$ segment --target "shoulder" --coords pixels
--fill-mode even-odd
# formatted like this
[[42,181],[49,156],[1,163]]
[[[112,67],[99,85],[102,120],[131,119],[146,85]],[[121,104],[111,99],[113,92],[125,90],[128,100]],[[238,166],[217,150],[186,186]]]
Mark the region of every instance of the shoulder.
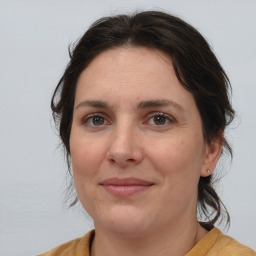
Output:
[[209,253],[209,256],[212,255],[221,255],[244,256],[256,256],[256,252],[254,251],[250,248],[245,245],[242,244],[236,240],[229,236],[225,235],[220,231],[218,229],[219,233],[219,234],[215,244],[212,248],[212,253]]
[[240,243],[234,239],[229,236],[225,235],[217,228],[214,228],[206,234],[186,255],[187,256],[224,256],[228,255],[237,256],[256,256],[256,253],[250,248]]
[[81,256],[79,255],[89,256],[91,242],[94,235],[94,231],[95,230],[91,231],[84,236],[80,238],[78,238],[60,245],[53,249],[45,253],[38,255],[39,256]]

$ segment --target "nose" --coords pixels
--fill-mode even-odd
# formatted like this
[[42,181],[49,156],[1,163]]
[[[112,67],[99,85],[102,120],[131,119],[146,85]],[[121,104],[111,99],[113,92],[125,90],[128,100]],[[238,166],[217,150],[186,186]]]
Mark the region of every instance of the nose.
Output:
[[106,156],[108,160],[109,161],[118,165],[123,168],[130,165],[135,165],[141,162],[143,158],[143,151],[141,146],[141,142],[140,138],[139,133],[135,128],[127,127],[119,127],[114,130],[111,137],[111,140]]

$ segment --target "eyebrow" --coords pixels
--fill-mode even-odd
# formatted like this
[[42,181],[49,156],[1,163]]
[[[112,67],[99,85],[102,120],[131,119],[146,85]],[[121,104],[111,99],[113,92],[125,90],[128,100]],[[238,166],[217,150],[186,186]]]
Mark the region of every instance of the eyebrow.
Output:
[[95,107],[96,108],[111,109],[112,107],[110,105],[103,101],[99,100],[86,100],[78,104],[75,108],[76,109],[83,106]]
[[181,111],[184,111],[184,108],[180,105],[177,103],[173,101],[164,99],[159,99],[161,100],[153,100],[143,101],[138,104],[138,109],[142,109],[154,107],[159,107],[172,106],[176,108]]
[[[158,99],[160,100],[152,100],[142,101],[137,105],[137,109],[143,109],[155,107],[160,107],[171,106],[183,112],[184,110],[184,108],[182,106],[175,102],[170,100],[162,99]],[[99,100],[85,100],[77,105],[75,108],[76,109],[83,106],[87,106],[92,107],[106,109],[112,109],[113,107],[106,102]]]

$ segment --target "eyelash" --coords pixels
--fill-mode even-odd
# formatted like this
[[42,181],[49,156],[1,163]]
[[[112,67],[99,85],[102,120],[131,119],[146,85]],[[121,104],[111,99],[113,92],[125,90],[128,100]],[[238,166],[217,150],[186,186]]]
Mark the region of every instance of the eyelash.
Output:
[[[164,122],[165,120],[164,124],[157,124],[155,123],[151,125],[160,126],[160,127],[166,125],[167,125],[171,123],[173,123],[176,121],[173,118],[168,115],[161,112],[156,112],[158,113],[152,113],[150,118],[146,120],[148,121],[145,122],[149,122],[149,120],[153,119],[155,122],[154,118],[159,118],[157,117],[164,118]],[[165,122],[167,121],[168,123]]]
[[[107,124],[107,119],[100,113],[95,113],[91,114],[87,116],[82,120],[82,124],[85,124],[92,127],[99,127],[103,125],[109,124],[108,122]],[[105,123],[98,125],[96,125],[92,123],[90,125],[90,122],[93,122],[93,118],[99,118],[103,119],[103,122]]]
[[[142,123],[144,124],[148,124],[153,126],[162,127],[164,126],[175,122],[175,119],[168,115],[164,113],[160,112],[153,112],[155,113],[151,113],[145,122]],[[94,113],[87,116],[82,120],[82,124],[91,127],[101,127],[105,125],[109,125],[110,123],[104,116],[102,113]],[[93,121],[94,118],[100,118],[103,122],[98,125],[93,123],[94,119]],[[164,119],[164,123],[162,124],[156,124],[154,119],[157,118]],[[150,120],[154,120],[152,121],[155,122],[150,124]]]

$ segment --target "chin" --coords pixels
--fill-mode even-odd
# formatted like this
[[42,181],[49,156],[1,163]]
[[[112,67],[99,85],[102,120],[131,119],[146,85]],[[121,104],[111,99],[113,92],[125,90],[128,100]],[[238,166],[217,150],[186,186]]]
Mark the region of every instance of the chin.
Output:
[[95,227],[98,228],[103,227],[103,225],[106,230],[111,230],[112,232],[122,234],[125,236],[133,235],[143,233],[148,229],[150,225],[149,214],[146,214],[148,213],[142,211],[142,209],[138,209],[135,207],[124,205],[122,206],[117,206],[112,209],[111,209],[103,216],[98,216],[98,218],[94,218],[95,220]]

